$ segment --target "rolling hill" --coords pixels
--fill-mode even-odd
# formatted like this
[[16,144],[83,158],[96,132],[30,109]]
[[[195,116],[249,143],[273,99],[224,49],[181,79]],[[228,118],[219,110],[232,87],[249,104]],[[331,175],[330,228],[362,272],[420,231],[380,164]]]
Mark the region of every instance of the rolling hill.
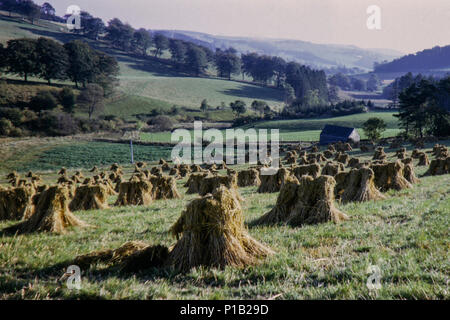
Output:
[[[284,95],[281,90],[259,86],[249,83],[219,79],[190,77],[179,73],[161,59],[137,56],[112,49],[101,41],[92,41],[80,36],[69,33],[65,27],[60,24],[42,20],[34,25],[23,20],[19,17],[10,17],[5,13],[0,12],[0,42],[5,44],[10,39],[27,37],[28,38],[48,37],[64,43],[76,39],[86,40],[94,48],[116,57],[119,63],[120,69],[118,93],[106,104],[105,114],[123,117],[128,120],[134,120],[138,114],[149,114],[154,110],[167,110],[175,105],[181,107],[186,107],[194,110],[186,114],[193,116],[199,116],[200,112],[199,108],[202,100],[207,99],[209,105],[214,109],[223,103],[227,106],[232,102],[239,99],[244,101],[249,105],[254,99],[261,99],[266,101],[274,108],[280,107],[283,103]],[[211,110],[209,115],[211,120],[228,121],[233,119],[233,115],[229,107],[224,110]],[[43,81],[36,78],[29,79],[37,84]],[[8,78],[19,79],[9,74]],[[55,80],[56,84],[61,83]],[[62,84],[72,84],[67,82]]]
[[400,72],[404,73],[411,72],[415,73],[419,72],[426,73],[441,73],[450,72],[450,45],[442,47],[438,46],[418,52],[414,54],[405,55],[390,62],[380,64],[375,67],[375,72],[380,73],[387,73]]
[[402,53],[393,50],[385,49],[364,49],[349,45],[319,44],[297,40],[258,38],[215,36],[208,34],[196,32],[175,30],[154,30],[154,32],[160,32],[169,37],[193,42],[208,47],[213,50],[216,48],[224,48],[233,47],[241,53],[252,52],[256,52],[260,54],[272,55],[281,57],[288,61],[294,61],[317,68],[330,68],[342,66],[359,68],[367,71],[372,70],[374,63],[401,57]]

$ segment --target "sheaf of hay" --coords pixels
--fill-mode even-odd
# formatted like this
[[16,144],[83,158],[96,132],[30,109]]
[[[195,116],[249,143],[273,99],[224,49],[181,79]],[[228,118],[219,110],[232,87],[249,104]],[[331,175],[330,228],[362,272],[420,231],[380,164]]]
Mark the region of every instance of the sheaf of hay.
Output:
[[299,156],[297,152],[294,150],[290,150],[292,151],[288,151],[287,154],[286,154],[284,159],[285,161],[288,160],[288,159],[293,157],[296,158]]
[[106,209],[109,207],[107,202],[108,198],[108,191],[106,186],[102,185],[83,185],[76,188],[74,199],[70,202],[69,209],[72,211],[85,210],[89,210]]
[[239,171],[237,177],[237,183],[239,187],[255,186],[259,186],[261,182],[259,176],[259,172],[257,169],[251,168],[250,169]]
[[186,192],[187,194],[191,194],[198,193],[200,189],[200,186],[204,178],[209,177],[212,175],[208,172],[206,173],[195,173],[190,175],[187,181],[184,186],[188,188]]
[[303,165],[308,165],[309,163],[308,159],[307,159],[306,155],[301,155],[303,156],[300,156],[298,160],[298,164]]
[[161,167],[153,167],[150,171],[151,174],[154,175],[158,175],[156,176],[163,175],[163,171]]
[[[136,254],[141,253],[145,250],[147,252],[151,250],[150,248],[157,248],[158,246],[154,247],[140,241],[128,241],[116,249],[109,249],[96,251],[83,255],[77,256],[72,263],[81,267],[79,268],[87,268],[94,264],[102,263],[107,265],[120,264],[124,264],[124,267],[131,268],[131,262],[137,262]],[[148,265],[156,261],[158,257],[154,254],[153,258],[147,254],[146,258],[151,261],[141,261],[141,268],[143,263]],[[165,255],[167,260],[168,251]],[[134,266],[137,268],[140,266],[136,265]]]
[[369,167],[375,172],[375,185],[380,191],[384,192],[390,189],[400,190],[412,187],[412,184],[404,178],[404,165],[399,159],[396,162],[377,164],[373,164]]
[[280,168],[275,174],[269,175],[260,174],[260,180],[261,182],[258,188],[257,192],[260,193],[271,193],[280,191],[280,190],[282,186],[286,180],[291,174],[291,172],[286,168]]
[[172,167],[174,168],[171,168],[169,172],[169,176],[172,176],[176,178],[174,179],[180,179],[181,177],[181,176],[180,172],[178,168]]
[[407,157],[406,152],[406,148],[402,148],[396,151],[396,157],[401,160],[406,158]]
[[25,187],[14,187],[16,188],[4,189],[0,188],[0,221],[5,220],[21,220],[29,218],[31,216],[33,209],[33,204],[32,199],[35,193],[33,188]]
[[448,158],[441,158],[433,159],[430,163],[429,168],[425,175],[433,175],[431,176],[438,175],[449,174],[450,172],[450,157],[446,157]]
[[418,166],[426,166],[430,164],[429,158],[428,158],[427,154],[423,152],[419,152],[417,155],[417,157],[419,160]]
[[225,187],[221,186],[212,193],[189,203],[175,224],[171,227],[170,231],[178,240],[173,249],[169,254],[168,264],[178,270],[187,271],[194,267],[202,266],[223,268],[227,266],[242,267],[257,264],[261,259],[273,254],[272,250],[251,237],[244,225],[244,218],[240,203],[234,192]]
[[373,160],[385,160],[387,159],[387,155],[384,151],[384,148],[382,147],[378,147],[375,152],[373,158]]
[[202,196],[203,196],[209,193],[213,193],[215,189],[220,188],[218,187],[223,186],[229,189],[237,190],[237,176],[238,175],[234,174],[232,175],[228,175],[224,176],[218,175],[206,177],[201,181],[200,187],[198,193]]
[[336,176],[339,172],[343,172],[345,170],[343,165],[342,163],[338,163],[328,162],[322,169],[322,170],[321,174],[323,175]]
[[349,161],[350,158],[348,154],[340,152],[338,153],[337,153],[334,160],[343,164],[343,165],[347,165]]
[[271,224],[286,223],[292,226],[299,226],[309,224],[315,224],[331,221],[338,223],[348,219],[348,216],[336,208],[334,202],[334,189],[336,182],[332,176],[321,176],[315,179],[310,176],[304,176],[299,179],[288,179],[280,191],[275,207],[257,220],[252,224]]
[[349,159],[347,166],[353,168],[357,167],[358,166],[360,162],[359,158],[357,158],[353,157]]
[[437,144],[433,147],[433,152],[432,150],[433,155],[437,158],[447,158],[449,155],[448,149],[446,146]]
[[5,232],[10,233],[17,233],[48,232],[61,234],[66,233],[68,227],[86,227],[88,225],[73,215],[69,208],[70,197],[68,188],[63,186],[52,186],[39,193],[39,197],[34,200],[35,203],[33,211],[29,219],[9,228],[5,229]]
[[353,169],[348,172],[342,172],[335,176],[336,183],[335,192],[336,198],[341,200],[343,203],[352,202],[360,202],[385,199],[385,196],[375,187],[375,175],[372,169],[365,167],[358,169]]
[[152,184],[148,181],[136,180],[138,181],[121,182],[119,189],[119,193],[115,206],[140,205],[148,205],[152,202],[153,198],[152,193],[153,188]]
[[154,200],[165,199],[176,199],[181,198],[181,196],[177,189],[176,181],[177,180],[173,177],[163,175],[159,176],[151,176],[150,181],[153,187],[152,192]]
[[179,169],[181,177],[185,177],[191,173],[191,170],[189,166],[185,164],[181,164]]
[[343,152],[352,151],[352,148],[350,144],[348,143],[344,143],[341,141],[340,141],[336,143],[335,142],[334,146],[337,152]]
[[325,150],[323,153],[323,154],[326,159],[330,159],[334,157],[334,152],[330,150]]
[[414,167],[412,162],[412,158],[406,158],[403,160],[402,161],[404,164],[403,174],[405,179],[412,184],[416,184],[420,182],[420,181],[416,176],[414,171]]
[[109,196],[116,195],[117,195],[114,184],[107,178],[104,179],[97,183],[106,187],[107,193]]
[[305,175],[308,175],[314,178],[320,176],[321,172],[321,168],[319,164],[315,163],[315,164],[304,165],[298,166],[292,168],[292,174],[298,179]]
[[293,164],[297,162],[297,157],[290,155],[292,156],[287,157],[285,161],[286,161],[286,164]]

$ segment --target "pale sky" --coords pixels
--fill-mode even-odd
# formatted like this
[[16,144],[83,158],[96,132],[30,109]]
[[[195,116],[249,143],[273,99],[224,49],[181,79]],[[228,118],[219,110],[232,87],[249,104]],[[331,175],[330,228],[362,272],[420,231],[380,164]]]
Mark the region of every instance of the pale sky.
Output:
[[[78,5],[81,9],[101,18],[106,22],[112,18],[117,17],[137,28],[199,31],[216,35],[264,37],[301,40],[319,43],[355,45],[364,48],[384,48],[393,49],[406,53],[411,53],[438,45],[442,46],[450,44],[450,0],[125,0],[35,0],[39,5],[47,1],[56,8],[58,15],[64,15],[69,5]],[[368,30],[366,23],[368,16],[366,10],[369,5],[378,5],[381,10],[381,30]]]

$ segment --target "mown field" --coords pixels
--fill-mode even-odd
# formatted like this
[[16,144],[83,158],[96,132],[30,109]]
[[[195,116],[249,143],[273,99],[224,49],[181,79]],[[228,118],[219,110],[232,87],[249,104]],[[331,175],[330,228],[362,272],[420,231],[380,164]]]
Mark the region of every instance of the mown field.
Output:
[[[84,229],[76,228],[63,235],[54,235],[45,233],[15,236],[0,235],[0,298],[5,299],[266,299],[276,296],[280,299],[448,299],[449,256],[450,176],[421,177],[426,167],[416,167],[416,173],[422,181],[411,189],[387,193],[388,199],[376,202],[337,204],[339,208],[350,216],[350,220],[339,224],[327,223],[296,228],[283,225],[249,228],[250,235],[274,249],[277,253],[259,265],[240,269],[230,267],[223,270],[203,268],[193,269],[184,275],[167,269],[159,270],[152,269],[133,274],[123,274],[99,264],[82,271],[82,287],[80,291],[67,289],[65,283],[58,280],[63,274],[67,265],[75,256],[96,250],[114,248],[130,240],[140,240],[152,244],[174,245],[175,241],[167,232],[186,205],[196,195],[184,195],[182,199],[165,201],[159,200],[146,207],[121,207],[104,210],[75,212],[77,216],[95,227]],[[276,201],[277,194],[257,194],[254,187],[239,189],[245,200],[242,204],[247,224],[271,209]],[[369,265],[379,265],[382,276],[380,290],[369,290],[366,286]],[[358,149],[351,153],[366,159],[372,154],[360,154]],[[42,177],[53,180],[57,177],[55,173],[47,173]],[[184,180],[180,180],[177,187],[184,194]],[[15,223],[2,221],[0,230]],[[130,173],[132,168],[126,167],[126,174]]]

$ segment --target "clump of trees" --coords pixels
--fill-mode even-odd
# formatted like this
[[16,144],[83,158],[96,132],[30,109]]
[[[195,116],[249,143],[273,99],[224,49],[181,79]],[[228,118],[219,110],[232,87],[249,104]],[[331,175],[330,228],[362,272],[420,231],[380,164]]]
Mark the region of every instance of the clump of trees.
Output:
[[[280,115],[285,118],[311,118],[327,116],[333,117],[368,112],[368,109],[371,104],[370,102],[345,100],[334,104],[322,104],[318,103],[310,104],[306,104],[300,103],[298,100],[290,105],[285,107]],[[317,100],[317,97],[312,98]]]
[[342,73],[337,73],[328,78],[328,82],[331,86],[335,86],[343,90],[352,91],[376,91],[380,88],[381,82],[376,74],[372,73],[367,81],[362,79],[346,75]]
[[363,130],[366,135],[368,139],[374,142],[378,141],[381,137],[382,133],[386,130],[386,124],[383,119],[378,118],[376,117],[372,117],[367,120],[367,121],[363,123]]
[[86,42],[79,40],[74,40],[63,45],[56,41],[42,37],[38,39],[20,39],[8,40],[6,48],[0,47],[0,55],[2,62],[0,66],[5,73],[15,74],[23,77],[26,82],[31,75],[45,80],[50,84],[52,80],[72,80],[78,88],[81,83],[84,88],[89,83],[95,83],[99,85],[104,89],[105,93],[110,93],[117,83],[116,77],[119,72],[117,60],[113,57],[99,51],[92,49]]
[[405,131],[407,137],[412,136],[416,138],[422,138],[426,135],[432,135],[437,137],[450,135],[450,76],[439,81],[430,79],[422,79],[417,83],[413,83],[399,94],[399,113],[395,115],[399,120],[401,126]]
[[[35,23],[41,16],[41,7],[33,2],[32,0],[2,0],[0,3],[0,8],[8,12],[9,12],[10,17],[13,12],[21,15],[29,19],[31,23]],[[49,8],[47,5],[46,7],[47,11]]]

